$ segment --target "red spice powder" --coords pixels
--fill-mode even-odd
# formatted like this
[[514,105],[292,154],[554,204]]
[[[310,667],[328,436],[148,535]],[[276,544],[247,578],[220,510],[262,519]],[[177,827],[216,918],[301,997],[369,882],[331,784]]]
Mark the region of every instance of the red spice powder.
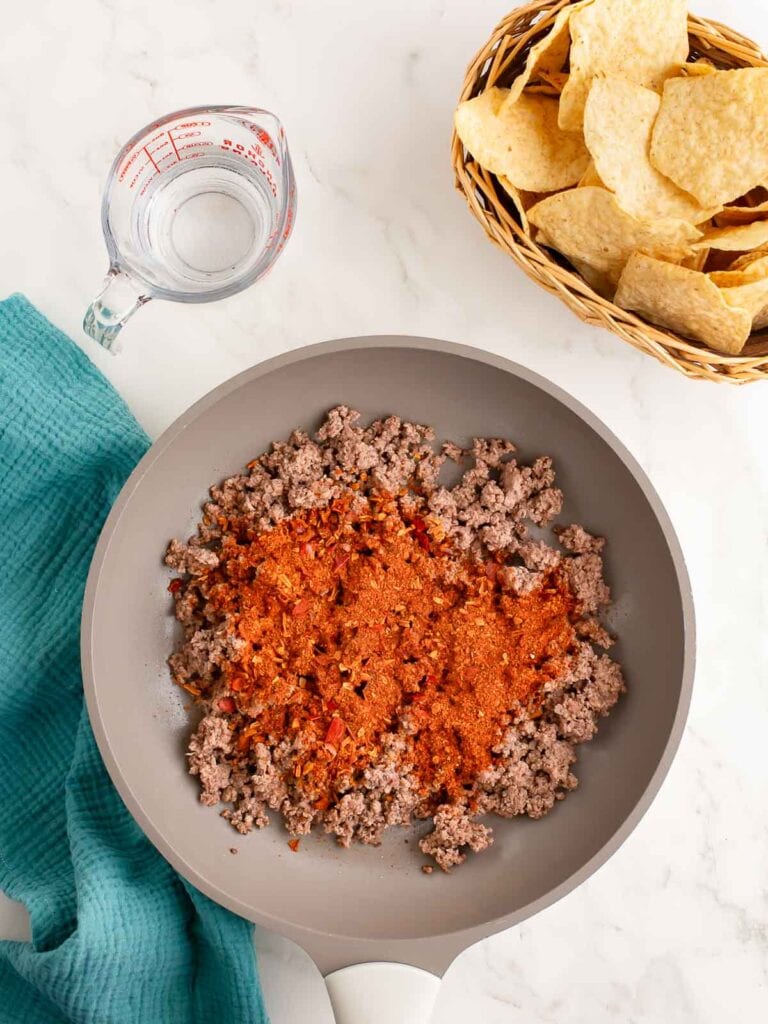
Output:
[[246,645],[239,661],[227,664],[224,672],[237,712],[238,744],[245,758],[252,742],[296,738],[300,752],[293,762],[294,781],[308,792],[319,810],[331,806],[339,773],[350,779],[379,758],[382,736],[406,714],[413,725],[407,759],[414,764],[425,793],[455,798],[488,764],[516,702],[535,704],[544,683],[562,674],[564,657],[575,648],[574,599],[564,577],[555,570],[540,589],[519,598],[500,588],[494,562],[482,564],[463,556],[444,538],[438,522],[408,516],[392,496],[342,498],[326,508],[308,510],[257,536],[245,523],[227,523],[220,567],[210,574],[206,587],[208,600],[228,614]]

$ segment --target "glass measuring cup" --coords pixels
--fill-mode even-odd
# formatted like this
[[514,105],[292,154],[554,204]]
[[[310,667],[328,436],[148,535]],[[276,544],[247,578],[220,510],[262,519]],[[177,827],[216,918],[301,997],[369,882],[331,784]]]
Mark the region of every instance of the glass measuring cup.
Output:
[[102,226],[111,264],[103,286],[85,314],[83,330],[108,350],[116,351],[116,338],[129,317],[152,297],[180,302],[209,302],[240,292],[268,272],[282,250],[293,228],[296,205],[295,180],[283,128],[276,116],[260,109],[232,106],[188,108],[159,119],[136,134],[120,151],[110,171],[102,203]]

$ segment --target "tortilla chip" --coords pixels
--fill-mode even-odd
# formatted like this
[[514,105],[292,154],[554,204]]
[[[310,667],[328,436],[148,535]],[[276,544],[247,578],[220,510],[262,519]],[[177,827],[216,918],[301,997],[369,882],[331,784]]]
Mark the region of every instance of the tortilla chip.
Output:
[[584,134],[587,147],[593,159],[597,173],[607,187],[613,191],[621,208],[636,217],[650,219],[677,218],[696,224],[710,219],[719,208],[704,208],[692,197],[655,169],[650,161],[650,142],[654,124],[661,102],[660,96],[653,91],[616,75],[593,81],[586,104],[584,118]]
[[597,187],[606,188],[605,184],[602,180],[597,172],[594,161],[590,161],[588,166],[578,183],[578,187],[596,186]]
[[557,123],[558,101],[549,97],[521,95],[513,105],[505,105],[510,90],[495,87],[459,105],[455,113],[456,130],[463,144],[480,165],[492,173],[505,176],[518,189],[540,192],[551,192],[576,184],[588,165],[589,156],[580,135],[561,132]]
[[575,258],[571,258],[570,261],[577,272],[593,290],[596,294],[612,302],[615,291],[616,285],[607,275],[584,262]]
[[622,274],[614,301],[622,308],[633,310],[652,322],[668,328],[679,334],[702,342],[717,351],[732,355],[741,352],[751,332],[752,316],[747,310],[733,307],[726,302],[720,290],[704,274],[655,259],[642,253],[636,253],[631,256]]
[[508,105],[514,103],[531,80],[537,77],[546,78],[549,74],[561,72],[565,65],[571,45],[569,23],[574,12],[584,5],[585,0],[581,3],[567,6],[559,11],[550,29],[545,36],[532,46],[523,69],[512,84],[507,101]]
[[525,92],[525,96],[538,95],[545,96],[556,99],[560,96],[560,91],[549,84],[541,82],[526,87]]
[[768,327],[768,306],[767,306],[756,315],[753,321],[753,331],[761,330]]
[[540,69],[538,76],[542,81],[551,85],[560,95],[568,79],[569,75],[563,72],[548,72]]
[[719,206],[731,202],[768,178],[768,68],[743,68],[730,71],[720,71],[700,77],[670,79],[665,83],[661,106],[652,135],[651,160],[656,168],[693,196],[704,206]]
[[768,201],[755,207],[725,206],[714,217],[715,223],[719,226],[740,225],[747,224],[768,219]]
[[672,259],[681,259],[690,254],[692,243],[702,236],[693,225],[681,220],[669,219],[652,222],[638,220],[622,210],[611,193],[601,188],[588,186],[569,190],[546,198],[528,211],[529,222],[540,230],[542,243],[559,251],[571,261],[578,260],[586,263],[607,276],[613,283],[617,282],[623,268],[632,253],[637,249]]
[[696,271],[703,271],[706,265],[711,250],[705,248],[701,248],[696,252],[686,257],[680,261],[680,265],[688,269]]
[[570,76],[561,96],[559,122],[564,130],[577,131],[582,128],[585,103],[593,78],[613,74],[619,75],[634,83],[659,90],[667,77],[678,74],[689,53],[687,26],[687,0],[595,0],[572,14],[570,25],[571,42],[570,61]]
[[732,204],[726,206],[715,216],[715,221],[718,226],[726,226],[730,224],[744,224],[768,218],[768,190],[763,186],[758,186]]
[[768,244],[768,221],[757,221],[751,224],[739,225],[733,225],[721,228],[714,228],[705,232],[702,239],[691,246],[694,250],[703,247],[724,251],[745,253],[749,251]]
[[519,214],[522,228],[527,231],[529,230],[529,225],[526,212],[544,198],[545,194],[517,189],[506,177],[500,175],[497,180],[504,190],[512,200]]
[[747,270],[767,256],[768,256],[768,248],[761,247],[751,252],[746,253],[740,256],[731,263],[728,269],[734,271],[742,271]]
[[746,310],[753,319],[768,305],[768,277],[747,283],[730,287],[720,288],[721,294],[728,305]]
[[704,58],[701,58],[694,62],[688,62],[683,65],[681,69],[681,73],[690,77],[696,77],[710,74],[717,70],[714,65]]
[[710,272],[708,276],[720,288],[733,288],[768,279],[768,255],[763,251],[758,257],[749,264],[738,267],[733,263],[731,270],[717,271]]

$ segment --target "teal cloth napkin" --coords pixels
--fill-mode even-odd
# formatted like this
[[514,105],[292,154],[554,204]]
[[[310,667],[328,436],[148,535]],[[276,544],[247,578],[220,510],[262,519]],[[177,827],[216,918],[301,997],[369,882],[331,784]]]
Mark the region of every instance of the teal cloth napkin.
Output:
[[83,592],[91,555],[104,519],[121,486],[150,443],[118,395],[85,355],[20,295],[0,303],[0,595],[0,889],[26,905],[31,917],[32,943],[0,941],[0,1020],[9,1024],[204,1024],[263,1024],[266,1020],[258,981],[250,924],[213,903],[182,880],[144,837],[119,798],[100,759],[84,707],[79,656],[79,626]]

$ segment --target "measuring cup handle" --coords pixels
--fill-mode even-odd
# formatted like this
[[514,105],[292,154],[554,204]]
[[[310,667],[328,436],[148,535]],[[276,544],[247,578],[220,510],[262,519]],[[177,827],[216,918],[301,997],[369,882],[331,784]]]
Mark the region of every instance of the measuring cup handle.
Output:
[[102,288],[87,310],[83,322],[83,329],[87,334],[113,354],[120,350],[116,342],[117,336],[127,320],[134,312],[149,300],[150,296],[144,293],[131,278],[117,267],[111,267]]

